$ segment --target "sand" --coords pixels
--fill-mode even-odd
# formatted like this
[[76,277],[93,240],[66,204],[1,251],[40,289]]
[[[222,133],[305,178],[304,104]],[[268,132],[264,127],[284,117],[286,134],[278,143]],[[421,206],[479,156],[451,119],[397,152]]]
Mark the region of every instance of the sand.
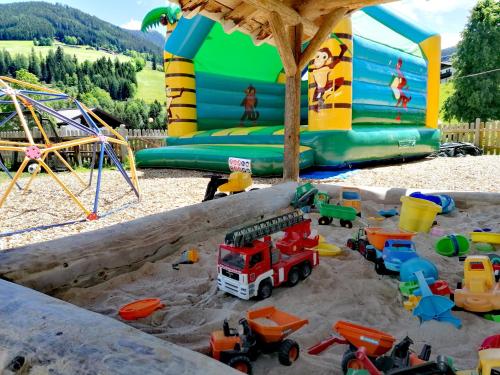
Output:
[[[0,238],[0,250],[53,239],[106,227],[110,225],[200,202],[203,198],[208,179],[203,177],[208,172],[160,169],[139,170],[139,177],[142,195],[139,203],[131,193],[119,172],[105,169],[104,173],[99,212],[104,213],[114,210],[118,211],[97,221],[81,222],[72,225]],[[482,156],[458,158],[427,158],[416,162],[372,167],[358,170],[346,178],[333,177],[322,181],[324,183],[340,183],[348,185],[439,189],[444,190],[498,192],[500,184],[500,156]],[[30,194],[21,194],[16,188],[0,210],[0,233],[4,233],[37,226],[55,224],[84,218],[83,214],[54,182],[43,174],[34,181]],[[75,191],[87,207],[92,207],[93,199],[92,189],[83,190],[73,177],[66,173],[61,173],[57,175]],[[254,178],[255,187],[264,187],[280,183],[281,178]],[[0,195],[4,192],[8,183],[7,179],[0,179]],[[88,172],[79,172],[84,180],[88,180]],[[21,185],[25,184],[27,179],[21,179]]]
[[[119,319],[117,312],[119,307],[136,299],[155,297],[161,299],[167,307],[144,319],[127,323],[143,331],[193,350],[207,352],[210,333],[214,330],[221,329],[223,320],[228,317],[233,328],[250,308],[272,305],[293,314],[309,319],[309,323],[291,336],[301,345],[301,359],[290,368],[280,366],[276,355],[262,355],[254,364],[255,374],[303,374],[307,372],[317,374],[341,374],[340,363],[345,346],[332,347],[319,356],[309,356],[304,350],[331,334],[332,324],[339,320],[348,320],[386,331],[401,340],[408,334],[415,342],[415,349],[418,353],[425,342],[432,345],[433,358],[438,354],[452,356],[457,367],[465,369],[475,367],[477,360],[476,349],[484,338],[500,331],[499,325],[467,312],[453,312],[462,320],[463,328],[457,329],[451,325],[434,321],[422,324],[403,308],[397,279],[389,276],[380,276],[375,273],[373,264],[367,261],[358,253],[348,249],[343,245],[363,222],[357,222],[352,230],[335,225],[317,226],[318,214],[312,214],[313,227],[330,242],[342,246],[344,253],[337,258],[323,258],[310,277],[293,288],[283,287],[275,289],[271,298],[263,301],[245,301],[218,291],[216,285],[216,251],[219,243],[223,240],[225,232],[210,233],[206,242],[189,244],[186,248],[195,247],[200,250],[200,261],[192,265],[181,265],[179,271],[172,269],[171,264],[177,259],[179,254],[154,263],[148,263],[136,271],[116,277],[93,287],[71,289],[56,296],[77,305]],[[437,220],[440,227],[464,234],[477,227],[500,228],[500,211],[498,206],[474,205],[466,210],[456,210],[448,215],[438,216]],[[463,265],[455,258],[448,258],[437,255],[434,250],[435,237],[419,233],[414,239],[418,253],[432,260],[438,266],[441,278],[447,280],[453,288],[463,275]],[[363,221],[379,209],[388,209],[393,207],[365,201],[363,205]],[[392,229],[397,226],[397,218],[390,218],[380,224]]]

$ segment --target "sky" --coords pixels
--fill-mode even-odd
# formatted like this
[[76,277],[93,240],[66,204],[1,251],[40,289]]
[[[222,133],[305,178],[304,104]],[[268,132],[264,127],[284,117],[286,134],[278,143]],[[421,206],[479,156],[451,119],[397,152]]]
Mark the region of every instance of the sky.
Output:
[[[466,23],[470,11],[477,1],[473,0],[402,0],[386,6],[400,15],[416,22],[422,27],[440,33],[442,37],[442,47],[444,48],[456,45],[460,38],[460,34]],[[150,9],[167,4],[166,0],[57,0],[58,3],[66,4],[98,17],[113,24],[126,28],[139,30],[143,17]],[[27,1],[29,0],[0,0],[0,4],[14,2]]]

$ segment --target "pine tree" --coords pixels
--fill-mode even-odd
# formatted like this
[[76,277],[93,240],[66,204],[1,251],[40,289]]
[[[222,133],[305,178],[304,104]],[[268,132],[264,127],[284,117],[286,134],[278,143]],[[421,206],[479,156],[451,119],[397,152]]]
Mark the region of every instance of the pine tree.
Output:
[[478,117],[485,120],[500,118],[500,73],[498,69],[500,65],[500,30],[498,26],[500,22],[500,2],[493,0],[480,0],[473,9],[468,22],[462,34],[462,38],[457,47],[457,51],[453,61],[453,66],[456,70],[453,82],[455,89],[454,93],[446,100],[444,107],[444,116],[447,121],[454,117],[463,121],[472,121]]

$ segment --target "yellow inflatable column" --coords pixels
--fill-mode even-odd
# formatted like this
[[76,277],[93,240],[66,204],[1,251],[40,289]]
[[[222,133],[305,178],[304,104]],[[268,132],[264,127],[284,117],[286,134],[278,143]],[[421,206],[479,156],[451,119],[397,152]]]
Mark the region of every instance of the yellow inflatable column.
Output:
[[353,51],[352,34],[352,25],[350,17],[345,17],[334,29],[329,39],[322,45],[309,65],[309,90],[308,95],[309,107],[308,116],[308,131],[333,130],[350,130],[352,125],[352,55]]
[[[177,137],[186,135],[197,131],[196,94],[196,84],[194,66],[193,60],[173,55],[165,50],[164,53],[165,86],[166,94],[167,121],[168,127],[168,136]],[[167,37],[173,31],[175,25],[167,25]]]
[[426,58],[428,64],[427,68],[428,72],[427,81],[427,97],[426,120],[426,127],[433,128],[437,128],[438,124],[439,110],[440,75],[441,47],[441,39],[440,35],[433,35],[420,43],[420,47]]

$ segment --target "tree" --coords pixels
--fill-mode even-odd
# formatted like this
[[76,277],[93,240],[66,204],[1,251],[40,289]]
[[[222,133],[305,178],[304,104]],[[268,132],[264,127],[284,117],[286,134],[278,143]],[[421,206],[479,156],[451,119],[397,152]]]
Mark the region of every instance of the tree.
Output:
[[37,76],[29,72],[28,70],[24,69],[20,69],[16,71],[16,79],[29,83],[34,84],[38,84],[39,82],[39,80]]
[[40,64],[40,60],[36,54],[34,48],[32,48],[31,51],[29,58],[29,65],[28,69],[30,73],[34,74],[35,76],[40,77],[42,76],[42,73]]
[[456,71],[454,75],[454,82],[455,92],[444,102],[444,117],[446,121],[454,117],[462,121],[473,121],[477,116],[485,120],[500,118],[500,71],[496,70],[500,67],[500,29],[498,25],[500,21],[500,2],[493,0],[480,0],[473,9],[467,24],[462,34],[462,38],[457,47],[457,51],[453,61],[453,66]]
[[152,57],[152,70],[155,70],[153,71],[157,70],[157,66],[156,57],[154,54]]
[[133,58],[133,63],[134,61],[136,71],[138,72],[140,71],[145,67],[146,63],[146,62],[142,57],[138,56]]

